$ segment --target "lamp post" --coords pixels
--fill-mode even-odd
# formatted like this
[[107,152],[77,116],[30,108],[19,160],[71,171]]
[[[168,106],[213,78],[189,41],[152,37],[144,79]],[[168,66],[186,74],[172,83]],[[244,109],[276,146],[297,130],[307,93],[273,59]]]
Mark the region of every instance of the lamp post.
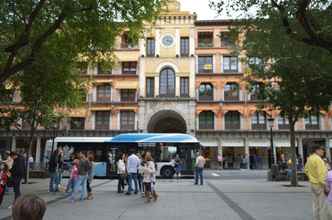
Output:
[[273,136],[273,132],[274,120],[275,120],[272,116],[268,118],[268,124],[270,128],[270,144],[271,148],[270,153],[271,159],[270,163],[270,167],[271,169],[273,165],[276,165],[276,158],[274,156],[274,151]]

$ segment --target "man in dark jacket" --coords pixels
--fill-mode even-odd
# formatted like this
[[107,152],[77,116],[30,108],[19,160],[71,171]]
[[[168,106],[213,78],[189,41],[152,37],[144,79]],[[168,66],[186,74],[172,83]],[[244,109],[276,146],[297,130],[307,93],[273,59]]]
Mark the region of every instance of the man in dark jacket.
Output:
[[14,191],[15,195],[15,202],[17,198],[20,197],[21,193],[20,186],[21,188],[21,181],[24,176],[25,166],[25,161],[23,157],[15,152],[11,152],[10,156],[12,157],[14,161],[13,164],[11,171],[12,178]]
[[49,161],[48,168],[50,178],[49,187],[49,192],[57,192],[58,190],[58,179],[57,181],[58,175],[57,176],[58,168],[58,160],[59,160],[58,156],[59,154],[58,149],[53,152],[52,153]]

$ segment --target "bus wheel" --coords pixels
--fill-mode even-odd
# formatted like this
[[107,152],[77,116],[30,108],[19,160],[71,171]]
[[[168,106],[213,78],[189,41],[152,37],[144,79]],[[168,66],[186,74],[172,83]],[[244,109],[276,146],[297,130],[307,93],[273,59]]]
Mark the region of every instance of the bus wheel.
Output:
[[167,167],[163,167],[161,171],[161,176],[165,178],[172,178],[174,174],[174,168],[170,166],[165,166]]

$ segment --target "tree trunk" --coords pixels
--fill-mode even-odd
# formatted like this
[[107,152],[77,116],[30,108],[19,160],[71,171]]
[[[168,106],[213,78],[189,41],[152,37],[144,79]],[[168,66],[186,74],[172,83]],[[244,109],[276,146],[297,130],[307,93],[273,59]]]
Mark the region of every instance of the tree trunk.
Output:
[[297,155],[295,143],[295,122],[291,122],[290,120],[290,135],[291,153],[291,159],[292,163],[291,166],[292,171],[291,180],[291,186],[298,186],[297,169],[297,162],[296,164],[297,159]]

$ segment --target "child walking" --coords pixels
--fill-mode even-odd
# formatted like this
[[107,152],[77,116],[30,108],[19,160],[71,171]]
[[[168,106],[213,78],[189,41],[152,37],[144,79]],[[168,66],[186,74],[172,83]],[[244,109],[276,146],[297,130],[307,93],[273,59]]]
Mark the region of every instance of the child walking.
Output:
[[71,202],[75,202],[75,195],[77,194],[78,190],[79,170],[78,171],[79,160],[77,159],[75,159],[72,166],[71,173],[69,181],[68,186],[67,188],[71,188],[70,200]]

